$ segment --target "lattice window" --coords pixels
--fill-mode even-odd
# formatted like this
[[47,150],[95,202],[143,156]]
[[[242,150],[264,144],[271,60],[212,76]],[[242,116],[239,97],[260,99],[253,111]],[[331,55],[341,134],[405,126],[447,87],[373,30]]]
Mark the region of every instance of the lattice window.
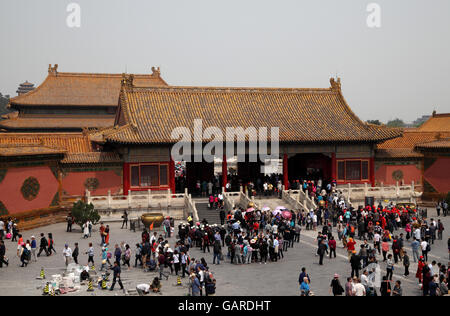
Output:
[[29,201],[34,200],[38,195],[40,190],[40,186],[39,182],[36,178],[32,177],[28,177],[24,182],[21,188],[21,192],[24,198]]

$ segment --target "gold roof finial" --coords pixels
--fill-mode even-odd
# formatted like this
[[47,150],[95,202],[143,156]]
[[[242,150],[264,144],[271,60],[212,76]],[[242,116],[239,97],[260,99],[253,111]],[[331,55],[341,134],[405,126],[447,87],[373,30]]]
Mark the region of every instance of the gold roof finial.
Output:
[[159,77],[160,77],[161,73],[160,71],[160,67],[153,67],[151,68],[152,72],[152,76]]
[[335,91],[336,91],[340,92],[341,90],[341,82],[340,77],[336,77],[338,78],[336,79],[332,77],[333,78],[330,78],[331,89]]
[[55,75],[57,74],[58,64],[56,64],[52,67],[51,63],[50,65],[49,63],[48,73],[51,74],[55,74]]
[[132,88],[133,88],[134,75],[132,74],[128,75],[124,73],[123,72],[121,83],[123,87]]

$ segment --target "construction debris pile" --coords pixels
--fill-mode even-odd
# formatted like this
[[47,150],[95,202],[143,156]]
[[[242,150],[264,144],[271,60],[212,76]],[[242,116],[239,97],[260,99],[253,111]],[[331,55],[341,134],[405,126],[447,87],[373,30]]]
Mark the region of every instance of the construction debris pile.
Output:
[[[66,294],[72,292],[76,292],[81,290],[83,285],[86,287],[88,292],[94,292],[94,284],[98,284],[98,288],[105,290],[107,287],[107,282],[110,274],[107,272],[98,277],[94,266],[91,267],[78,265],[73,263],[68,265],[66,271],[62,274],[56,274],[51,276],[51,279],[43,284],[43,295],[48,295],[50,296]],[[46,280],[44,269],[42,267],[39,278],[36,279]]]

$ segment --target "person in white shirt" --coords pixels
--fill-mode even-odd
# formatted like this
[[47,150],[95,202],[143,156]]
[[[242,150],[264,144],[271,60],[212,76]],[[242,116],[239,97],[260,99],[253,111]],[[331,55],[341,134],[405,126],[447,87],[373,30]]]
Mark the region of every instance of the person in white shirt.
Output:
[[277,257],[279,252],[279,244],[278,237],[273,240],[274,254],[275,261],[277,261]]
[[150,284],[138,284],[136,287],[137,293],[138,291],[139,296],[144,296],[144,295],[149,293],[150,291]]
[[417,240],[421,240],[421,232],[419,228],[416,228],[414,232],[415,239]]
[[274,224],[271,228],[272,229],[272,233],[275,235],[278,234],[278,225]]
[[381,236],[377,231],[374,235],[374,248],[377,249],[379,254],[381,254],[380,244]]
[[83,224],[83,238],[85,239],[89,238],[89,223],[87,222]]
[[430,270],[431,270],[433,276],[436,275],[438,275],[439,277],[440,272],[439,267],[436,262],[437,261],[432,261]]
[[365,270],[361,276],[361,283],[365,288],[366,290],[373,287],[373,285],[369,278],[369,274],[367,270]]
[[202,297],[202,291],[204,287],[205,279],[205,274],[204,270],[202,270],[199,266],[198,270],[199,280],[201,286],[200,291]]
[[63,254],[65,261],[66,268],[69,264],[72,256],[72,252],[71,248],[69,248],[68,244],[65,244],[65,248],[63,250]]
[[424,239],[422,239],[421,245],[422,253],[423,258],[424,256],[425,261],[428,261],[428,249],[427,251],[428,246],[428,242]]
[[422,251],[426,251],[426,249],[428,244],[424,239],[421,243],[421,245]]
[[312,217],[313,226],[313,230],[316,231],[317,225],[317,221],[318,219],[316,214],[315,213]]
[[153,244],[156,240],[157,239],[156,234],[155,232],[151,237],[150,240],[150,244],[153,245]]
[[5,224],[0,218],[0,239],[3,239],[4,235]]
[[361,280],[355,277],[354,280],[353,289],[352,289],[354,297],[355,296],[366,296],[366,291],[364,285],[360,283],[361,281]]

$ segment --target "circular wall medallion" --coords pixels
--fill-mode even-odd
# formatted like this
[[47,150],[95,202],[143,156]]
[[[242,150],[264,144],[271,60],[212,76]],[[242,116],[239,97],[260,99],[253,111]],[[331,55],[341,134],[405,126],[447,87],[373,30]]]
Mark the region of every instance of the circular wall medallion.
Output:
[[24,198],[29,201],[33,200],[37,197],[39,193],[40,187],[39,181],[35,178],[33,177],[28,177],[24,182],[21,188],[21,192]]
[[0,183],[1,183],[6,175],[7,171],[7,169],[0,169]]
[[400,170],[395,170],[392,174],[393,179],[397,181],[401,181],[403,178],[403,172]]
[[88,189],[90,191],[95,191],[99,186],[99,180],[96,178],[87,178],[84,184],[86,189]]
[[0,201],[0,216],[8,215],[9,213],[6,207],[3,203],[4,202]]

